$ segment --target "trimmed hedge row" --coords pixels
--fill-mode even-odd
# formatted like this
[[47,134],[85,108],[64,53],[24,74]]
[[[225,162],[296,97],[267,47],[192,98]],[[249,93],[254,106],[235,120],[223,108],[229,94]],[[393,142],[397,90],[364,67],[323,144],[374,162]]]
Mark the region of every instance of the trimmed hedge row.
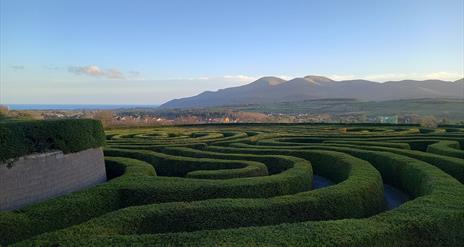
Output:
[[[151,233],[178,231],[187,231],[216,228],[225,228],[241,226],[275,224],[294,214],[299,214],[295,221],[306,220],[301,214],[310,213],[287,199],[284,204],[270,204],[280,209],[279,205],[290,205],[292,214],[285,215],[274,209],[265,214],[268,203],[258,204],[259,211],[252,207],[247,207],[243,210],[239,210],[244,203],[242,199],[232,200],[210,200],[202,202],[161,204],[127,208],[92,220],[84,224],[52,233],[41,235],[19,245],[34,245],[73,244],[77,243],[102,245],[106,244],[121,245],[131,244],[216,246],[221,244],[234,245],[309,245],[318,246],[322,245],[377,246],[456,246],[463,240],[464,222],[464,187],[457,181],[437,168],[421,161],[400,155],[378,151],[369,151],[353,148],[332,147],[339,152],[345,152],[368,161],[381,172],[387,182],[404,189],[417,198],[395,209],[364,219],[348,219],[342,220],[312,221],[272,226],[259,226],[243,228],[157,234]],[[263,149],[255,150],[235,148],[215,147],[212,150],[235,153],[251,152],[258,153],[291,152],[295,155],[306,152],[319,152],[318,150],[304,151],[297,151],[274,149]],[[338,185],[308,193],[321,193],[341,185],[349,180]],[[323,207],[339,207],[341,203],[334,204],[326,200]],[[350,201],[340,206],[351,207]],[[283,198],[298,197],[298,193],[293,196],[284,196]],[[336,171],[339,169],[327,169],[326,172]],[[327,196],[338,196],[337,194],[327,193]],[[239,208],[235,208],[235,202],[239,203]],[[263,221],[253,221],[264,217]],[[274,212],[278,217],[271,218]],[[321,151],[333,154],[335,152]]]
[[[84,224],[46,235],[48,237],[58,235],[90,235],[102,233],[109,234],[142,234],[158,232],[188,231],[258,225],[264,225],[311,220],[366,217],[384,210],[383,188],[380,176],[377,171],[366,162],[341,153],[326,151],[300,151],[297,155],[311,158],[312,162],[318,166],[327,166],[326,171],[334,181],[340,182],[339,184],[323,189],[270,198],[256,199],[219,199],[186,203],[180,202],[131,207],[114,212],[92,220]],[[198,155],[205,156],[216,155],[211,152],[200,152]],[[195,153],[195,150],[176,150],[177,152],[181,151]],[[241,155],[230,154],[226,156],[237,157]],[[266,158],[269,156],[254,156],[249,157]]]
[[[363,149],[367,150],[378,151],[382,151],[394,153],[406,156],[426,162],[439,168],[455,178],[462,183],[464,183],[464,160],[453,157],[431,153],[424,152],[413,150],[402,149],[379,146],[362,146]],[[294,150],[317,149],[329,149],[332,147],[341,147],[360,148],[353,144],[349,144],[341,143],[335,142],[337,143],[323,143],[307,144],[300,146],[289,146],[285,145],[279,146],[272,146],[272,148],[277,149],[287,149],[291,148]],[[239,148],[268,149],[268,146],[259,146],[251,145],[243,143],[237,143],[230,146]]]
[[[93,188],[54,199],[15,211],[0,213],[0,239],[2,244],[11,243],[44,232],[58,229],[77,224],[105,213],[117,210],[128,206],[155,203],[202,200],[220,197],[227,197],[231,198],[246,197],[252,198],[291,194],[310,189],[312,171],[308,161],[292,157],[273,156],[266,158],[282,168],[290,167],[290,169],[275,175],[258,178],[244,178],[219,180],[190,179],[171,177],[162,177],[154,176],[155,172],[153,165],[139,160],[124,158],[106,157],[107,168],[110,178],[114,178],[107,183]],[[124,176],[115,178],[119,174]],[[157,156],[152,155],[150,160]]]
[[0,123],[0,161],[4,161],[9,159],[18,157],[37,152],[43,152],[51,150],[60,150],[66,153],[76,152],[91,148],[102,147],[105,143],[105,135],[101,124],[98,120],[85,119],[73,120],[54,120],[32,121],[24,121]]
[[[461,182],[464,178],[464,159],[419,151],[445,140],[464,143],[464,134],[460,132],[449,133],[434,129],[425,134],[417,128],[368,127],[292,125],[223,125],[223,130],[212,126],[173,127],[113,130],[107,133],[109,147],[105,151],[109,183],[83,192],[88,193],[86,204],[75,213],[64,213],[80,206],[78,192],[62,198],[68,198],[65,205],[52,201],[36,205],[40,210],[25,209],[0,215],[0,223],[9,222],[8,228],[0,229],[3,244],[18,242],[18,246],[43,245],[198,245],[204,246],[233,245],[271,245],[404,246],[454,246],[464,241],[464,187]],[[384,212],[383,181],[409,194],[413,199],[395,209]],[[313,169],[315,174],[331,180],[335,185],[311,191]],[[93,200],[104,199],[99,193],[102,187],[109,191],[104,195],[112,198],[108,206]],[[128,175],[135,166],[141,173],[134,176]],[[88,205],[97,204],[95,213]],[[48,203],[55,207],[43,207]]]
[[[406,150],[390,148],[382,147],[377,147],[373,146],[371,147],[366,147],[367,150],[384,151],[399,154],[413,158],[419,160],[426,162],[439,168],[455,178],[462,183],[464,183],[464,160],[453,157],[443,155],[439,155],[432,153],[428,153],[412,150]],[[345,145],[345,147],[356,147],[353,145]],[[339,146],[344,146],[342,145],[336,145]]]
[[[303,169],[310,168],[305,160],[299,160],[298,158],[279,156],[272,156],[240,155],[236,155],[235,159],[244,158],[251,160],[256,160],[265,161],[270,167],[276,173],[285,168],[291,167],[292,161],[297,169],[291,168],[276,175],[266,177],[267,180],[276,182],[280,189],[274,186],[267,188],[261,186],[258,178],[250,179],[246,181],[234,180],[224,180],[214,184],[208,182],[195,186],[195,180],[182,181],[185,186],[183,190],[171,182],[175,178],[156,177],[156,179],[144,176],[132,177],[126,178],[122,180],[118,178],[104,185],[109,189],[114,189],[109,195],[116,197],[115,192],[118,193],[117,199],[113,198],[118,204],[107,208],[111,211],[126,206],[165,201],[205,199],[215,197],[217,192],[225,197],[228,195],[234,197],[241,195],[247,197],[244,192],[253,197],[260,197],[264,195],[281,194],[281,195],[292,194],[292,190],[290,185],[297,186],[307,184],[306,190],[311,182],[310,177],[301,177],[304,179],[299,179],[281,175],[294,169],[291,173],[302,174]],[[29,229],[31,235],[45,231],[62,228],[68,224],[76,224],[87,217],[77,217],[78,214],[64,215],[54,208],[41,207],[45,208],[39,214],[49,217],[60,217],[64,223],[58,226],[51,224],[52,220],[44,222],[36,219],[36,223],[44,227],[37,229],[32,229],[25,224],[20,228],[25,229]],[[382,198],[381,205],[378,197],[378,206],[374,207],[364,205],[364,209],[356,208],[356,210],[347,210],[340,207],[338,214],[360,215],[361,216],[372,210],[377,211],[384,206]],[[112,177],[122,174],[123,168],[131,166],[118,166],[108,169],[109,176]],[[369,173],[360,180],[365,181],[378,181],[374,184],[380,185],[380,192],[382,187],[379,179]],[[133,162],[132,159],[122,158],[108,158],[106,162],[110,163]],[[75,196],[71,195],[63,198],[71,205],[75,205],[72,200],[79,197],[81,192],[77,192]],[[9,242],[19,238],[24,238],[23,234],[17,235],[13,234],[4,241]],[[358,207],[363,200],[353,197],[351,205]],[[16,218],[21,218],[23,214],[16,212],[10,214],[9,220]],[[199,194],[208,191],[208,183],[215,194],[199,196]],[[63,207],[59,201],[52,200],[46,203]],[[356,192],[362,194],[370,190],[360,189],[352,185],[352,187],[362,192]],[[161,194],[166,198],[167,190],[171,192],[170,199],[162,199]],[[325,215],[328,213],[322,214],[317,214],[317,210],[308,210],[312,212],[313,217],[317,217],[314,215]],[[89,209],[84,207],[77,211],[81,214],[88,215],[82,212]],[[331,196],[341,200],[340,193],[336,193]],[[243,187],[244,182],[255,186],[247,188]],[[90,217],[94,217],[102,212],[91,212]],[[89,190],[86,195],[94,196],[95,191]],[[213,153],[203,152],[203,155],[218,156]],[[24,209],[35,215],[35,209]],[[11,228],[5,228],[3,233],[7,234]],[[89,204],[96,202],[88,198],[87,200]],[[344,193],[350,197],[356,193]],[[185,194],[191,196],[191,199],[185,197]],[[154,171],[150,169],[149,173],[154,174]],[[342,178],[336,179],[334,176],[335,182]],[[115,186],[116,180],[120,182]],[[255,191],[250,195],[250,190]],[[142,163],[145,168],[146,163]],[[156,184],[156,180],[161,180]],[[230,193],[226,193],[228,188]],[[219,188],[223,192],[218,192]],[[0,219],[4,215],[0,214]],[[134,160],[140,163],[141,161]],[[334,169],[337,171],[341,169]],[[66,211],[70,210],[68,207]]]
[[[368,161],[372,164],[381,172],[383,177],[387,182],[407,191],[412,195],[419,196],[414,200],[409,202],[396,209],[365,220],[349,220],[339,224],[335,221],[328,221],[321,224],[327,227],[325,232],[318,232],[317,241],[313,242],[315,246],[325,243],[332,243],[338,245],[362,246],[369,245],[384,246],[399,245],[453,246],[462,242],[464,229],[464,204],[462,200],[464,193],[464,186],[438,169],[423,162],[400,155],[384,152],[367,151],[353,148],[335,148],[331,149],[340,152],[345,152]],[[239,238],[250,244],[262,239],[253,237],[253,235],[240,230],[225,230],[216,232],[220,237],[197,234],[193,239],[204,237],[207,243],[212,244],[208,240],[225,238],[228,233],[238,231],[246,235],[246,238]],[[284,242],[303,244],[303,240],[314,241],[314,239],[309,239],[292,235],[289,239],[288,234],[293,230],[289,229],[286,234],[279,230],[279,236],[284,236]],[[332,233],[327,225],[332,223],[337,227],[337,234],[330,236]],[[269,235],[270,241],[261,243],[279,243],[279,239]],[[309,223],[299,230],[313,231],[305,228],[316,225],[320,223]],[[171,234],[168,236],[175,236],[175,243],[182,238],[182,234]],[[248,149],[230,148],[229,152],[242,152]],[[298,229],[302,225],[296,224],[294,230]],[[360,228],[353,227],[359,223]],[[173,243],[166,239],[166,243]],[[275,227],[269,227],[268,229],[275,229]],[[358,238],[361,234],[364,238]]]
[[[154,136],[157,137],[154,141],[152,134],[151,136],[149,132],[139,132],[135,133],[127,132],[129,134],[114,134],[113,132],[109,132],[108,136],[109,140],[108,143],[115,144],[148,144],[153,145],[157,144],[162,145],[170,144],[173,145],[201,143],[209,143],[217,141],[228,141],[246,137],[248,137],[247,133],[230,131],[216,132],[194,132],[179,134],[170,133],[163,136]],[[170,137],[169,134],[176,135],[176,137]]]
[[289,127],[293,126],[302,127],[320,127],[329,126],[329,127],[333,126],[337,127],[342,126],[356,126],[379,127],[420,127],[420,124],[401,124],[379,123],[277,123],[279,124],[273,123],[208,123],[206,124],[193,124],[177,125],[180,127],[188,127],[211,126],[218,127],[216,126],[224,127],[233,126],[246,127],[250,126],[251,127],[267,127],[280,126]]
[[460,147],[459,143],[455,141],[442,141],[435,143],[428,146],[427,151],[428,152],[438,154],[455,157],[457,158],[464,159],[464,150],[461,150]]
[[53,199],[17,210],[9,212],[0,212],[0,244],[5,245],[11,243],[33,236],[37,234],[62,228],[77,224],[111,211],[116,210],[122,207],[120,188],[134,180],[155,175],[153,167],[147,163],[141,161],[133,160],[130,162],[121,162],[129,160],[122,158],[105,158],[108,177],[114,179],[107,183],[96,186],[96,187]]
[[207,173],[212,174],[216,172],[226,175],[228,170],[231,174],[236,174],[242,170],[248,170],[252,168],[259,171],[263,175],[267,175],[267,173],[273,174],[282,172],[279,176],[285,176],[290,174],[294,177],[297,172],[304,174],[311,170],[304,166],[304,162],[295,160],[293,162],[289,162],[291,157],[276,159],[276,157],[271,157],[273,162],[271,162],[264,164],[244,159],[251,157],[244,156],[240,159],[230,160],[222,160],[206,158],[195,158],[185,157],[180,154],[169,155],[165,153],[161,153],[147,150],[131,150],[110,148],[106,148],[104,151],[105,155],[135,158],[141,160],[143,160],[153,165],[160,176],[173,176],[184,177],[194,172],[197,174],[206,170],[212,170]]
[[[257,181],[244,178],[236,180],[231,179],[219,181],[177,178],[173,177],[161,177],[143,176],[139,173],[129,173],[120,178],[114,179],[108,183],[98,186],[93,189],[78,192],[42,203],[24,208],[18,211],[0,213],[0,222],[3,227],[0,230],[0,239],[5,243],[16,241],[43,232],[66,227],[114,210],[132,205],[166,202],[179,200],[188,201],[214,198],[219,196],[228,197],[250,197],[269,196],[292,193],[307,190],[310,185],[311,168],[307,161],[290,157],[274,157],[275,161],[286,167],[296,166],[297,170],[287,174],[279,174],[267,177],[263,180]],[[142,161],[129,159],[130,161],[151,175],[155,174],[153,166]],[[121,172],[120,168],[108,168],[110,178]],[[106,162],[114,165],[116,158],[107,158]],[[84,205],[95,206],[94,210]],[[151,169],[146,171],[148,165]],[[82,201],[86,203],[81,205]]]
[[[313,137],[285,137],[265,139],[258,140],[256,143],[258,145],[269,146],[280,146],[284,145],[289,146],[304,146],[310,143],[335,142],[355,142],[362,143],[363,146],[368,146],[371,142],[372,145],[387,146],[393,147],[395,145],[401,145],[401,143],[409,145],[409,149],[422,151],[426,151],[429,145],[445,140],[451,140],[459,142],[464,142],[464,137],[450,137],[446,136],[438,137],[389,137],[388,138],[382,137],[368,138],[370,137],[360,138],[349,138],[333,137],[329,138]],[[387,143],[396,143],[394,144],[385,144]],[[404,148],[403,146],[398,148]]]
[[407,143],[399,143],[389,142],[369,141],[344,141],[328,140],[330,141],[325,141],[322,143],[331,143],[346,144],[350,144],[360,146],[376,146],[387,147],[405,149],[411,149],[409,144]]

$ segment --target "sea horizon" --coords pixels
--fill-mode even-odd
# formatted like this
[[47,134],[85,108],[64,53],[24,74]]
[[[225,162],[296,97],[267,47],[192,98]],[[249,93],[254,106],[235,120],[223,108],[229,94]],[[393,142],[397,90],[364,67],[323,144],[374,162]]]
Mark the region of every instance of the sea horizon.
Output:
[[11,110],[105,110],[120,109],[143,108],[156,108],[160,105],[136,104],[4,104]]

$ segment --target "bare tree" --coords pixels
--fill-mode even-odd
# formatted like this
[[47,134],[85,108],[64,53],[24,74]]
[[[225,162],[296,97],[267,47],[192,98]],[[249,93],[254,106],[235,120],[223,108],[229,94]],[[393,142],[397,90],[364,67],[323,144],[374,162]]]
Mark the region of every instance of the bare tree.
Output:
[[424,127],[437,127],[438,123],[437,119],[433,116],[427,116],[423,117],[420,121],[420,125]]
[[3,118],[8,116],[9,114],[9,109],[8,107],[4,105],[0,105],[0,118]]
[[93,118],[101,121],[104,128],[105,127],[111,126],[111,125],[113,121],[113,112],[111,111],[106,110],[104,111],[100,111],[96,112],[93,116]]

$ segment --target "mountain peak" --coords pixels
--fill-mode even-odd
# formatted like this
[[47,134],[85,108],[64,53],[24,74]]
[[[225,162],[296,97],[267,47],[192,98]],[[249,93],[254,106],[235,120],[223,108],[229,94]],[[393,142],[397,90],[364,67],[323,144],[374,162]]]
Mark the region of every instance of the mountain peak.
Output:
[[316,82],[331,82],[334,81],[329,78],[323,76],[309,75],[307,76],[305,76],[304,79],[309,81]]
[[223,89],[216,92],[207,92],[191,97],[169,101],[161,106],[173,108],[204,107],[230,105],[257,104],[265,104],[277,102],[286,102],[319,99],[330,99],[347,98],[368,101],[377,101],[407,99],[430,98],[462,98],[462,91],[464,86],[464,82],[462,79],[455,82],[434,80],[420,81],[406,80],[395,82],[378,83],[373,81],[359,80],[337,81],[321,76],[310,75],[310,76],[301,77],[286,81],[277,77],[263,77],[249,84],[241,86]]
[[286,81],[280,78],[271,76],[266,76],[268,77],[262,77],[255,81],[249,84],[252,85],[262,85],[273,86],[281,84],[285,82],[287,82]]

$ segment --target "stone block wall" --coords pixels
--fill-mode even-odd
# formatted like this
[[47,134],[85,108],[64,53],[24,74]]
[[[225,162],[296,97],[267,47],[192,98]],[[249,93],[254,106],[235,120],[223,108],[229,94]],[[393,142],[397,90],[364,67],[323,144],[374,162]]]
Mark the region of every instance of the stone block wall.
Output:
[[106,175],[103,152],[101,148],[94,148],[74,153],[64,154],[60,151],[40,154],[35,154],[24,156],[11,163],[0,163],[0,211],[5,211],[20,208],[24,206],[83,189],[106,181]]

